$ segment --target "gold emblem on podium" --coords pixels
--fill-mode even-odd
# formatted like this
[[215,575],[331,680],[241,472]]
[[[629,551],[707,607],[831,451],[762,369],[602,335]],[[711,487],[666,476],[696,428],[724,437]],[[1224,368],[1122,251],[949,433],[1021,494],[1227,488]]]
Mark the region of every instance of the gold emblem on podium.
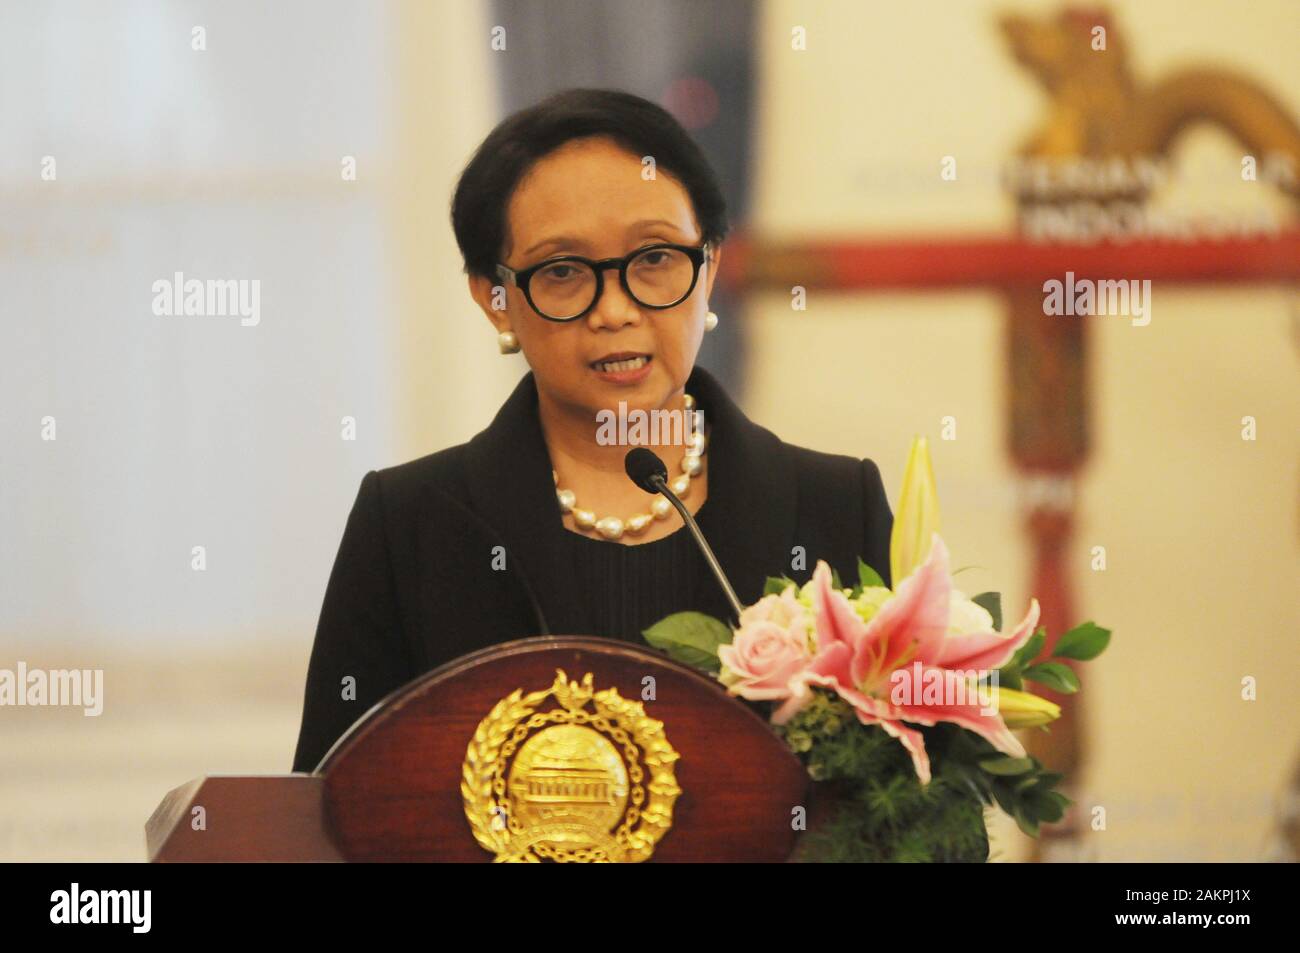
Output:
[[612,688],[595,692],[591,672],[575,683],[560,669],[551,688],[526,694],[520,688],[501,700],[478,726],[467,750],[461,787],[466,815],[476,840],[500,862],[638,862],[647,859],[671,827],[673,805],[681,791],[675,780],[676,753],[665,737],[662,723],[647,716],[641,703],[624,699]]

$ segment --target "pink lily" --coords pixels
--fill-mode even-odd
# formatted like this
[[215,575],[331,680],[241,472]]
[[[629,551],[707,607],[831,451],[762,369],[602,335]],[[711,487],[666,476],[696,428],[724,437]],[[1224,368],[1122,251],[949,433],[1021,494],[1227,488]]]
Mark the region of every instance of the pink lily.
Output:
[[[1006,663],[1034,632],[1039,616],[1038,602],[1032,599],[1025,617],[1009,634],[991,631],[949,635],[951,581],[948,569],[948,552],[936,533],[927,560],[897,586],[896,591],[869,623],[863,623],[842,592],[833,589],[829,566],[820,561],[812,577],[817,650],[810,664],[790,682],[791,696],[773,715],[773,721],[783,725],[809,701],[811,684],[831,688],[853,707],[861,723],[879,725],[908,749],[922,784],[929,783],[931,772],[922,734],[907,724],[929,726],[948,721],[984,736],[997,750],[1021,758],[1026,752],[998,714],[988,712],[976,697],[968,677],[972,670],[989,671]],[[939,699],[927,701],[921,685],[939,685]],[[894,698],[903,698],[907,704],[895,704]]]

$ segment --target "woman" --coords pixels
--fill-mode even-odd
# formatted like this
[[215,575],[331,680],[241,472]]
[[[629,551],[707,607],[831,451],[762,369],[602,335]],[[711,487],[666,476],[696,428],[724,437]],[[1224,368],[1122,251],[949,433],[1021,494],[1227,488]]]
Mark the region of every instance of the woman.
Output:
[[474,299],[494,327],[502,353],[521,351],[530,369],[487,428],[467,443],[363,477],[326,591],[310,665],[294,771],[312,771],[347,728],[386,694],[451,659],[488,645],[538,634],[591,634],[642,643],[641,631],[667,614],[692,609],[726,619],[732,611],[675,510],[631,483],[623,467],[629,443],[609,442],[611,414],[632,423],[636,411],[703,412],[703,440],[665,425],[640,435],[664,461],[743,602],[756,601],[769,574],[806,580],[819,558],[855,580],[859,555],[888,581],[888,541],[893,520],[877,468],[870,460],[824,454],[787,444],[747,419],[710,374],[694,365],[703,335],[718,319],[707,309],[727,228],[724,199],[698,146],[665,110],[637,96],[608,90],[569,90],[507,118],[485,140],[462,173],[452,204],[452,221]]

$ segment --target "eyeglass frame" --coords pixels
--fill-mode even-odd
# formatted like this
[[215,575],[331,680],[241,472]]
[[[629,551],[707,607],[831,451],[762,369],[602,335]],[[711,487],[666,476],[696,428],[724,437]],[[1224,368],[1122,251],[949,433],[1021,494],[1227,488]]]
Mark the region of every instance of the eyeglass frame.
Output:
[[[599,302],[603,293],[603,274],[610,267],[618,267],[620,285],[628,296],[641,307],[657,310],[663,310],[676,307],[689,298],[697,285],[700,271],[715,244],[710,241],[698,246],[664,242],[660,242],[640,247],[624,256],[596,260],[577,255],[565,255],[548,258],[531,266],[516,271],[499,262],[495,267],[497,276],[520,289],[532,310],[542,319],[557,323],[568,323],[585,317]],[[544,267],[567,261],[578,262],[590,267],[596,277],[596,289],[591,303],[579,314],[565,318],[556,318],[543,313],[532,300],[530,285],[533,275]],[[685,253],[694,265],[690,286],[679,299],[669,304],[655,305],[644,303],[631,291],[627,279],[627,269],[633,259],[655,249],[672,249]]]

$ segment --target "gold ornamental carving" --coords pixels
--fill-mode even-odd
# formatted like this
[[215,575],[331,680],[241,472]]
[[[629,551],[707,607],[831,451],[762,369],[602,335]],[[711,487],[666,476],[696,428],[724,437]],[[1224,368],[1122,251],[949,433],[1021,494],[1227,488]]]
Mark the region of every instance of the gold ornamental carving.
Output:
[[674,774],[678,756],[664,734],[663,723],[647,716],[641,703],[625,699],[613,688],[595,691],[591,672],[577,683],[558,670],[551,688],[525,694],[520,688],[501,700],[479,724],[467,748],[461,788],[466,816],[475,839],[500,862],[640,862],[650,857],[657,843],[671,829],[673,805],[681,792]]

